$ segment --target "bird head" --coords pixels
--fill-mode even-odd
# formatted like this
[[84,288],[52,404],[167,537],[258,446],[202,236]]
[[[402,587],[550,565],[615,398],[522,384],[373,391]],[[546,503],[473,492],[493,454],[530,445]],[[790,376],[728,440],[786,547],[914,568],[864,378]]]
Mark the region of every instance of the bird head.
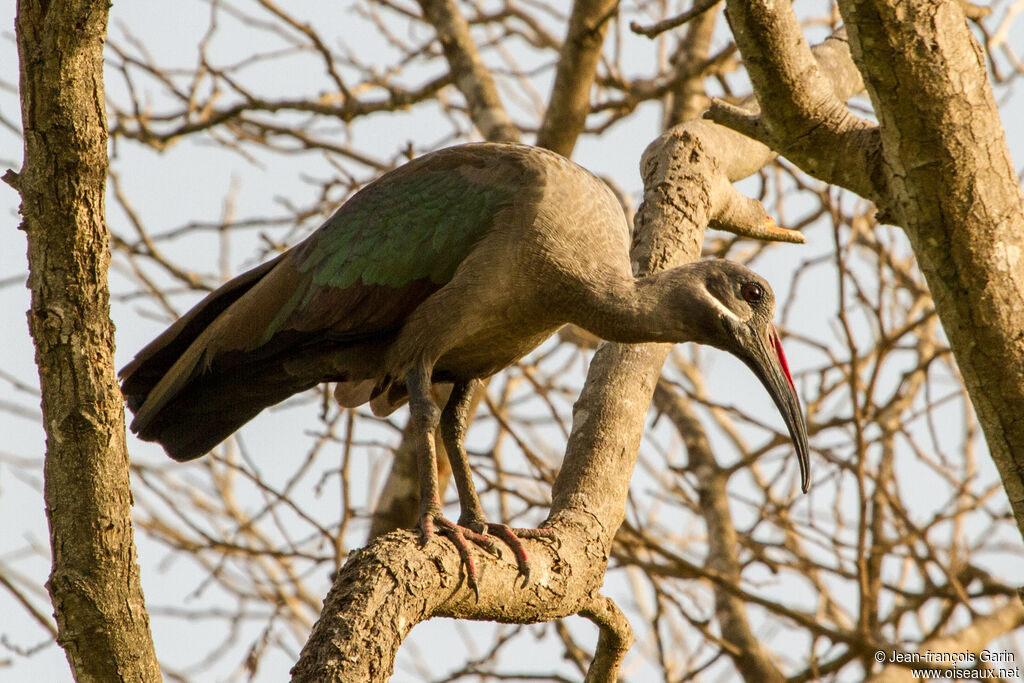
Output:
[[688,266],[696,282],[688,294],[696,297],[699,337],[693,340],[727,351],[742,360],[755,374],[767,390],[785,420],[797,454],[801,473],[802,491],[807,492],[809,488],[809,459],[806,426],[797,393],[779,337],[772,321],[774,310],[774,295],[767,282],[748,268],[730,261],[718,259],[698,262]]

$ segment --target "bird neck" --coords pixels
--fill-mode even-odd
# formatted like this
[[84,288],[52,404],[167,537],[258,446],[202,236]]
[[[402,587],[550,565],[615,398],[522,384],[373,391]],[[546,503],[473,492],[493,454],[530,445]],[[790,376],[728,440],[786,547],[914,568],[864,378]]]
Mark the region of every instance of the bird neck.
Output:
[[578,318],[574,323],[605,340],[619,343],[680,342],[679,329],[670,329],[671,315],[667,303],[670,293],[665,280],[657,275],[640,278],[616,278],[591,291],[591,296],[576,309]]

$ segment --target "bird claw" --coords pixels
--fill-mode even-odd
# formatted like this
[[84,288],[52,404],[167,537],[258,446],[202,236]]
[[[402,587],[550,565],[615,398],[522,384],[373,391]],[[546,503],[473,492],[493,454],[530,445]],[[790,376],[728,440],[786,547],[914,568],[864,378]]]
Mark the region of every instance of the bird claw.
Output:
[[478,572],[475,561],[469,551],[469,543],[473,543],[496,557],[500,557],[500,552],[494,542],[485,535],[470,528],[453,523],[438,513],[428,513],[421,516],[420,523],[421,538],[424,545],[431,537],[442,535],[452,541],[458,551],[462,564],[466,567],[467,584],[474,592],[477,601],[479,601]]
[[479,573],[474,560],[469,551],[469,542],[477,545],[495,557],[502,556],[497,546],[487,535],[493,536],[501,541],[511,549],[516,559],[518,572],[523,578],[523,588],[529,583],[530,571],[526,549],[521,539],[536,539],[554,541],[560,545],[557,535],[551,529],[532,529],[512,528],[506,525],[473,520],[468,522],[453,523],[438,513],[426,513],[420,519],[420,528],[423,544],[433,536],[442,535],[453,542],[466,569],[467,582],[479,602]]

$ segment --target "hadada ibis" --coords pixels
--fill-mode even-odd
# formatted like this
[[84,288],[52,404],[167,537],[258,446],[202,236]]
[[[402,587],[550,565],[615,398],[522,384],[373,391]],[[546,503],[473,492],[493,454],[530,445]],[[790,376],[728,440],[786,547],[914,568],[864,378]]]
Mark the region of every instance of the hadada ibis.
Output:
[[[692,341],[720,348],[742,359],[760,379],[782,414],[795,445],[805,492],[809,484],[807,433],[797,394],[772,319],[775,300],[770,285],[746,267],[726,260],[704,260],[636,279],[630,264],[630,230],[618,201],[604,182],[556,153],[523,145],[482,143],[456,146],[425,155],[387,173],[357,192],[313,234],[276,258],[237,277],[210,294],[141,351],[120,373],[124,397],[135,416],[130,428],[144,440],[159,442],[173,459],[187,461],[203,455],[267,407],[324,382],[337,382],[335,396],[343,406],[354,407],[369,401],[376,414],[387,414],[409,400],[420,482],[420,529],[425,538],[439,531],[455,543],[467,568],[467,582],[476,587],[476,574],[467,542],[495,550],[488,533],[512,547],[524,577],[529,572],[521,538],[549,536],[548,530],[515,530],[485,521],[462,443],[474,384],[517,361],[564,324],[573,323],[606,340],[623,343]],[[457,525],[442,517],[432,435],[440,424],[462,507]],[[455,387],[442,411],[430,397],[431,383],[448,382]]]

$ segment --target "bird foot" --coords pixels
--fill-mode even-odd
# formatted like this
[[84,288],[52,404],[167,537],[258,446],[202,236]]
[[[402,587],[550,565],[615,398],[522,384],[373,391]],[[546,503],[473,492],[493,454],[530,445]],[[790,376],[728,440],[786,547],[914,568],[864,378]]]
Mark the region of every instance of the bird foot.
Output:
[[424,544],[433,536],[442,535],[453,542],[466,569],[467,583],[479,600],[478,578],[479,574],[475,561],[469,551],[469,544],[473,543],[496,557],[500,557],[500,551],[490,535],[503,542],[512,550],[516,560],[519,574],[523,576],[523,586],[527,585],[530,575],[527,553],[521,539],[558,540],[553,531],[549,529],[514,529],[502,524],[488,523],[482,520],[465,521],[461,518],[458,524],[451,522],[438,512],[428,512],[421,516],[419,525]]
[[481,521],[465,523],[466,527],[478,533],[486,533],[499,539],[512,550],[517,562],[518,573],[523,577],[523,588],[529,583],[530,573],[527,553],[521,539],[536,539],[554,541],[559,541],[553,530],[538,528],[512,528],[504,524],[492,523]]

